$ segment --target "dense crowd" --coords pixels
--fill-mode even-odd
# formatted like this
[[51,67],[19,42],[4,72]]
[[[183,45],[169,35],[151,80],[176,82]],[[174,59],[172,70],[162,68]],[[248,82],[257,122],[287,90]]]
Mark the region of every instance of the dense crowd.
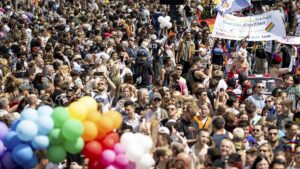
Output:
[[[20,116],[20,112],[26,107],[37,108],[42,105],[65,106],[83,96],[89,95],[96,99],[99,105],[99,114],[114,109],[123,115],[123,124],[119,132],[138,132],[151,136],[154,142],[152,153],[156,163],[154,168],[163,169],[204,169],[208,168],[295,169],[300,168],[300,55],[300,47],[296,45],[285,45],[273,40],[271,52],[265,50],[265,42],[249,42],[245,39],[237,41],[212,38],[210,26],[203,19],[214,18],[216,14],[214,1],[195,0],[187,1],[182,5],[178,5],[175,11],[171,11],[168,5],[160,5],[158,0],[101,0],[97,1],[61,0],[19,0],[3,1],[0,10],[0,119],[9,125]],[[300,36],[300,0],[278,0],[276,1],[254,1],[252,7],[234,14],[240,16],[254,15],[274,10],[279,10],[286,25],[287,35]],[[48,162],[45,154],[41,153],[38,168],[86,168],[84,157],[69,156],[65,164],[56,165]],[[172,15],[172,29],[161,29],[158,17]],[[274,82],[271,90],[268,85],[269,79]],[[249,78],[265,77],[254,82]]]

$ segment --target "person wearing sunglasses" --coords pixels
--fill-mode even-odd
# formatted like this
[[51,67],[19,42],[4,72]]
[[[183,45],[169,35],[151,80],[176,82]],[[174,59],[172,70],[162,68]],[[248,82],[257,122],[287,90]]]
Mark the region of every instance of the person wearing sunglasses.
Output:
[[282,143],[283,142],[280,142],[279,138],[279,134],[278,134],[279,132],[276,126],[269,126],[268,129],[268,138],[267,138],[270,145],[271,145],[273,152],[274,153],[281,151],[284,151],[284,147]]
[[257,108],[261,110],[263,109],[266,103],[265,104],[266,97],[264,96],[264,92],[265,86],[263,82],[261,80],[259,83],[258,81],[254,87],[254,91],[253,95],[249,96],[246,100],[254,103]]

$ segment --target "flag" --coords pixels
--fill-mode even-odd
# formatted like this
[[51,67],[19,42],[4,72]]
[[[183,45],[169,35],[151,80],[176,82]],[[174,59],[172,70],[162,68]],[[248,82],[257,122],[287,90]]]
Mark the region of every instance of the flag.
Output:
[[250,6],[251,4],[251,0],[222,0],[219,4],[218,6],[217,4],[217,10],[223,14],[231,13],[237,11],[239,11]]

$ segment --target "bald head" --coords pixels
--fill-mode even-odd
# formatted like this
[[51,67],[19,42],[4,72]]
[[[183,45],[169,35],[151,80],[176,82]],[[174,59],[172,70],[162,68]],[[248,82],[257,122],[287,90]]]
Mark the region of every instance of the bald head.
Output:
[[176,158],[178,160],[180,160],[184,162],[185,169],[189,169],[190,168],[191,160],[189,159],[191,159],[189,155],[190,154],[184,153],[179,153]]

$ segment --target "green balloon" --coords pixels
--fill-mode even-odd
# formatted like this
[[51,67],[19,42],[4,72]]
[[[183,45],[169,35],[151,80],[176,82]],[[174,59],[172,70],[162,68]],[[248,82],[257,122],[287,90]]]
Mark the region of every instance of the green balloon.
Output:
[[67,154],[63,147],[58,145],[52,145],[48,148],[47,153],[48,159],[53,163],[57,164],[58,163],[66,159]]
[[63,144],[64,140],[64,137],[63,137],[61,129],[57,128],[54,128],[48,135],[50,142],[50,144],[54,144],[58,145]]
[[69,114],[66,109],[67,108],[61,107],[56,107],[53,112],[52,115],[53,120],[56,128],[61,128],[63,125],[65,121],[69,119]]
[[78,138],[83,134],[83,126],[79,120],[74,119],[70,119],[68,120],[63,124],[62,129],[62,133],[65,139],[69,140],[70,141],[74,141]]
[[76,154],[80,153],[84,146],[84,142],[82,138],[80,137],[74,141],[65,141],[63,146],[65,150],[71,154]]

